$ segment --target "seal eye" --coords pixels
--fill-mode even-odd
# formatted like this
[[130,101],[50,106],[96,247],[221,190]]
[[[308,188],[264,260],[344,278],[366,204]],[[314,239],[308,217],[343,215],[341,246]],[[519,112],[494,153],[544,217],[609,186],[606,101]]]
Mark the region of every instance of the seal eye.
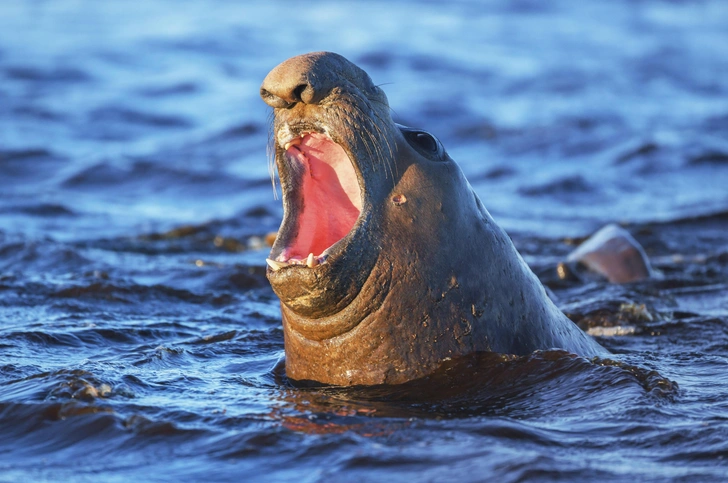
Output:
[[404,131],[405,136],[411,145],[428,153],[435,154],[439,154],[439,143],[435,137],[424,131],[418,131],[412,130],[410,131]]
[[422,154],[433,160],[440,161],[445,161],[449,159],[444,148],[438,139],[426,131],[411,128],[398,124],[397,124],[408,143]]
[[428,133],[424,132],[415,132],[411,134],[412,141],[413,141],[424,150],[434,153],[438,153],[438,142],[433,136]]

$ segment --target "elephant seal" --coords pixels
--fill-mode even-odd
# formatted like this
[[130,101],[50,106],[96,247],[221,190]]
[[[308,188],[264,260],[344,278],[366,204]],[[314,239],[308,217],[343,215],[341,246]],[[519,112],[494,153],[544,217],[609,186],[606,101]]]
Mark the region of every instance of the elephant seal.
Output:
[[555,307],[506,234],[495,223],[439,140],[423,130],[398,125],[392,120],[386,95],[363,70],[336,53],[320,52],[293,57],[277,66],[266,76],[259,93],[273,109],[273,137],[275,164],[280,178],[285,215],[268,261],[267,277],[281,302],[287,375],[293,380],[339,385],[397,384],[429,375],[445,361],[481,350],[523,355],[539,349],[561,348],[586,357],[607,353]]

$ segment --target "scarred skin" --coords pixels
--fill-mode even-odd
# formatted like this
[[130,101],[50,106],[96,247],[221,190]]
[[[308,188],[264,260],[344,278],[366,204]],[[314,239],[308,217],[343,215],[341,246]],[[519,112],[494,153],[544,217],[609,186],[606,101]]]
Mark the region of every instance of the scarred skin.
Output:
[[[561,348],[584,356],[605,355],[605,351],[558,310],[546,295],[544,288],[519,255],[506,233],[495,224],[456,164],[440,145],[433,151],[411,142],[411,133],[392,121],[386,96],[361,69],[337,54],[322,52],[293,57],[273,69],[262,83],[261,97],[274,108],[274,135],[278,141],[301,131],[325,132],[346,151],[354,166],[362,195],[362,212],[354,229],[332,249],[326,262],[315,267],[291,266],[275,271],[268,269],[268,278],[281,303],[285,343],[287,376],[295,380],[311,380],[334,385],[398,384],[431,374],[443,361],[480,350],[523,355],[539,349]],[[298,195],[296,174],[280,143],[276,142],[275,157],[284,195],[284,220],[270,256],[274,260],[296,235],[296,215],[305,201]]]

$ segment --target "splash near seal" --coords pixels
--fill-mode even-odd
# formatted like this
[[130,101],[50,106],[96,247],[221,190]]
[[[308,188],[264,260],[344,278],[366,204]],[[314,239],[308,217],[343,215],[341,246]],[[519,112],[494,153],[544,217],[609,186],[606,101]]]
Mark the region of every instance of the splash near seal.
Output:
[[287,375],[294,380],[309,380],[336,385],[396,384],[426,376],[450,359],[480,351],[522,355],[541,349],[559,348],[587,357],[607,353],[555,307],[504,231],[497,226],[439,140],[424,130],[397,125],[391,118],[387,98],[364,71],[337,53],[321,52],[293,57],[274,68],[266,77],[260,90],[263,100],[274,109],[275,160],[283,192],[284,219],[269,258],[267,276],[282,305]]

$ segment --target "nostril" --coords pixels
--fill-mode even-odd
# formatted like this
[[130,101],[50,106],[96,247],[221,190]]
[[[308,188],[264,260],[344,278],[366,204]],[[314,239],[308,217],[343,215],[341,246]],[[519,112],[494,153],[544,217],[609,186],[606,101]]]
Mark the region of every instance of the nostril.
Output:
[[272,107],[277,108],[287,108],[296,103],[294,102],[289,102],[274,94],[265,88],[260,88],[260,94],[262,98],[266,103]]
[[292,96],[295,101],[300,102],[304,93],[305,90],[309,87],[308,84],[300,84],[294,88],[292,92]]

